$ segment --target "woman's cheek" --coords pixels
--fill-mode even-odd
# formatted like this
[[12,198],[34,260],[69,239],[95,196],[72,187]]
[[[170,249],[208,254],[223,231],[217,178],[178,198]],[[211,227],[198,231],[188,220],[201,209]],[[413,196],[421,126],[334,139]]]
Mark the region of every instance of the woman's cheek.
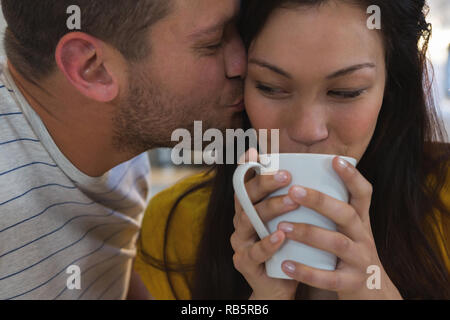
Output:
[[245,94],[245,98],[246,110],[252,125],[256,130],[261,129],[270,129],[272,128],[277,129],[281,128],[281,125],[277,119],[280,119],[280,111],[277,107],[273,101],[264,97],[258,92],[255,90],[247,89]]
[[372,138],[377,123],[379,112],[381,107],[378,103],[373,101],[371,102],[366,101],[347,109],[344,113],[343,111],[335,113],[334,130],[338,133],[339,137],[342,142],[347,145],[351,145],[355,147],[366,148]]

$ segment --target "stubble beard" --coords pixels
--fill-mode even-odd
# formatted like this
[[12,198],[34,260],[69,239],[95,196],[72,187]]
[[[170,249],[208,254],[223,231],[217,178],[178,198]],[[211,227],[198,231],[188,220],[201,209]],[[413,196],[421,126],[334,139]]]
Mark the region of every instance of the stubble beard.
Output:
[[[196,104],[188,97],[183,97],[173,94],[151,79],[141,71],[136,70],[129,77],[129,86],[127,96],[118,104],[116,113],[113,118],[114,131],[113,138],[113,147],[120,152],[126,152],[137,155],[155,148],[174,147],[180,141],[171,141],[172,133],[179,128],[187,129],[194,138],[194,121],[202,121],[203,131],[212,128],[218,129],[223,132],[227,129],[234,129],[242,127],[243,115],[239,113],[232,114],[220,105],[220,96],[213,102],[200,99]],[[224,117],[225,113],[228,118]]]

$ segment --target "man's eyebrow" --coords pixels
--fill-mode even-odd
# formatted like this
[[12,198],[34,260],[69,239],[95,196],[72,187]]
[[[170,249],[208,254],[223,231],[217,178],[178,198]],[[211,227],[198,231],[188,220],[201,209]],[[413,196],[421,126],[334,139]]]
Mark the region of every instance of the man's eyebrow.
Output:
[[225,23],[223,20],[219,22],[214,24],[214,25],[201,29],[198,30],[190,34],[190,37],[194,39],[197,39],[202,37],[205,36],[216,33],[217,32],[222,29]]
[[340,77],[346,75],[347,75],[361,69],[366,68],[374,68],[376,67],[375,64],[371,63],[364,63],[360,64],[354,65],[353,66],[345,68],[335,72],[325,78],[330,79]]
[[249,64],[255,64],[261,67],[266,68],[272,71],[289,79],[292,79],[292,77],[289,73],[278,67],[264,61],[252,58],[250,59],[249,60]]
[[231,23],[236,23],[237,18],[237,14],[233,16],[226,16],[221,19],[217,20],[217,22],[210,26],[202,28],[190,34],[191,39],[196,39],[213,34],[214,34],[221,30],[227,25]]

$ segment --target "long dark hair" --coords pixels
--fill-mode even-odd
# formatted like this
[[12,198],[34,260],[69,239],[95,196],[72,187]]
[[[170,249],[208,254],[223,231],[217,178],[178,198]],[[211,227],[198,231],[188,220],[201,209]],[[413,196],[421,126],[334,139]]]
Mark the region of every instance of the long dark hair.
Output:
[[[372,229],[380,259],[387,273],[405,299],[450,299],[450,276],[439,250],[438,241],[429,234],[435,234],[446,244],[444,234],[437,234],[432,226],[436,221],[433,212],[441,212],[443,222],[450,219],[450,210],[439,196],[446,186],[447,173],[450,165],[450,144],[437,141],[447,141],[445,130],[436,113],[432,99],[426,55],[428,42],[431,35],[431,26],[426,21],[426,5],[424,0],[343,0],[365,8],[371,5],[378,5],[382,13],[382,30],[386,51],[387,84],[384,99],[376,129],[369,145],[357,168],[374,187],[370,211]],[[232,186],[232,175],[237,165],[219,165],[214,168],[215,177],[186,191],[174,205],[167,221],[163,261],[148,260],[152,265],[166,271],[173,293],[177,296],[171,281],[171,272],[183,273],[194,270],[194,278],[191,289],[192,299],[248,299],[252,290],[239,272],[235,270],[232,260],[233,252],[229,239],[234,231],[232,220],[234,215],[234,192]],[[170,222],[178,204],[185,196],[201,187],[212,188],[204,225],[203,235],[199,246],[195,266],[177,266],[167,260],[167,238],[170,228]],[[271,13],[282,6],[320,5],[328,0],[248,0],[243,2],[241,25],[242,35],[247,47],[262,29]],[[296,298],[305,298],[305,286],[299,285]],[[245,129],[250,127],[247,116]],[[448,246],[445,252],[450,253]]]

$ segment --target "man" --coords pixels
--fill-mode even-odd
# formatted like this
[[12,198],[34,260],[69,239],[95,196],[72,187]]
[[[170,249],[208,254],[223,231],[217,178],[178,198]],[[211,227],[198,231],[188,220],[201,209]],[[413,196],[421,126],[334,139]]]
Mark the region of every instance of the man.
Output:
[[[245,52],[234,23],[239,7],[239,0],[140,0],[115,2],[107,0],[42,0],[38,1],[2,0],[2,7],[8,26],[5,36],[6,61],[0,75],[0,299],[124,299],[129,289],[129,297],[139,297],[135,288],[143,288],[135,274],[130,281],[136,240],[149,194],[149,163],[144,152],[152,148],[176,145],[171,141],[171,133],[178,128],[193,129],[194,120],[202,120],[204,128],[235,128],[241,125],[242,97],[242,79],[245,73]],[[81,10],[81,30],[69,30],[67,8],[76,4]]]

